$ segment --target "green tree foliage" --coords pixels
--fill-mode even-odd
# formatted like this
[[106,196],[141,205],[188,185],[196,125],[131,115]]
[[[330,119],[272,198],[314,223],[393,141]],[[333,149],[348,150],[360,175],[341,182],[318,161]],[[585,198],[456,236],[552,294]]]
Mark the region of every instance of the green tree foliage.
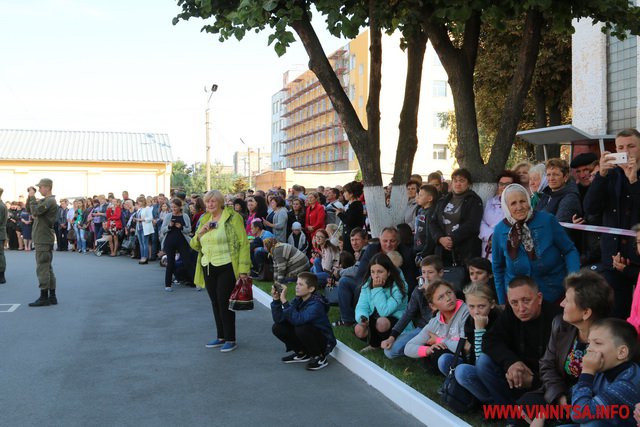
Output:
[[[510,47],[519,44],[522,37],[523,19],[509,21],[502,30],[485,24],[481,34],[474,89],[478,114],[479,140],[483,161],[488,161],[491,151],[491,146],[498,133],[502,111],[501,100],[505,98],[517,59],[516,52]],[[556,31],[549,25],[543,30],[541,45],[530,91],[525,100],[523,113],[518,130],[523,130],[569,123],[571,119],[571,35],[568,31]],[[514,156],[534,158],[533,146],[523,141],[516,141],[508,163],[512,162]]]
[[[613,34],[624,36],[626,30],[640,35],[640,9],[627,0],[527,0],[388,0],[176,0],[182,11],[173,20],[174,24],[181,20],[199,18],[205,20],[203,31],[218,35],[220,42],[235,36],[240,41],[248,31],[270,31],[269,41],[279,56],[295,41],[294,31],[309,55],[309,67],[317,76],[339,117],[362,169],[365,191],[376,191],[366,196],[372,200],[384,200],[380,167],[380,140],[381,38],[383,32],[402,31],[408,63],[393,181],[399,191],[392,191],[391,210],[382,214],[372,204],[370,212],[375,229],[384,224],[397,224],[407,199],[403,184],[409,177],[417,146],[417,120],[423,59],[428,37],[448,75],[455,108],[457,146],[456,157],[460,165],[469,169],[477,181],[492,182],[496,173],[504,168],[508,160],[532,81],[544,30],[549,27],[558,32],[571,32],[574,18],[591,18]],[[486,163],[481,152],[474,86],[481,34],[485,27],[504,31],[509,21],[523,19],[520,41],[508,47],[513,50],[516,59],[504,98],[497,103],[501,106],[499,123]],[[331,34],[352,38],[363,28],[368,28],[370,41],[369,96],[366,107],[368,128],[365,129],[324,52],[311,22],[312,13],[321,13]]]
[[[187,165],[182,161],[178,159],[173,165],[171,180],[171,187],[175,189],[179,189],[188,193],[194,193],[203,194],[206,190],[206,165],[202,163],[195,163],[195,165]],[[244,178],[230,173],[223,173],[222,165],[218,164],[214,164],[211,168],[211,183],[212,189],[216,189],[220,191],[224,194],[231,193],[236,193],[242,190],[246,190],[248,187]]]
[[[637,34],[640,30],[640,9],[625,0],[598,0],[551,2],[546,0],[520,1],[442,1],[425,3],[423,25],[448,74],[454,100],[457,131],[457,142],[456,157],[461,165],[470,169],[475,178],[489,182],[495,174],[504,167],[509,157],[532,81],[544,32],[548,29],[558,33],[569,33],[573,31],[571,23],[573,18],[591,18],[596,22],[604,23],[604,29],[616,35],[624,36],[626,28]],[[503,97],[497,101],[499,118],[488,159],[484,160],[480,142],[480,131],[474,88],[478,76],[477,63],[483,49],[500,49],[500,40],[495,40],[496,44],[482,45],[483,32],[488,33],[491,28],[507,33],[514,21],[521,21],[519,32],[506,47],[513,58],[510,75],[506,77],[507,87]]]

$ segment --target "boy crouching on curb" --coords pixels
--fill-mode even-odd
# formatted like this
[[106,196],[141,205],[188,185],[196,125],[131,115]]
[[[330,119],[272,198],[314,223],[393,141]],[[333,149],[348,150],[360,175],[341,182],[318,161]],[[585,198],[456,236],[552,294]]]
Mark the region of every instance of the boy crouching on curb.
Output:
[[273,301],[270,305],[274,322],[272,329],[273,334],[286,345],[286,351],[294,351],[291,354],[282,358],[283,363],[296,363],[307,362],[307,370],[320,370],[328,365],[327,357],[337,343],[328,316],[329,304],[324,297],[316,293],[318,286],[317,278],[313,273],[303,272],[298,274],[295,290],[296,298],[289,303],[286,298],[286,285],[273,285],[272,290]]

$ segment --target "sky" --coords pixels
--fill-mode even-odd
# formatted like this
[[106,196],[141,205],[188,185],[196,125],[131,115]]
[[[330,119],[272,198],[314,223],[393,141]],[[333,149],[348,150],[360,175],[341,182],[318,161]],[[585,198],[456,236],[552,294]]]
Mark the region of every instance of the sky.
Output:
[[[205,110],[209,96],[203,88],[219,85],[210,102],[210,119],[212,160],[231,166],[234,151],[246,150],[240,138],[252,148],[269,149],[271,133],[271,96],[282,87],[282,74],[289,69],[304,69],[308,61],[303,45],[297,41],[281,59],[267,43],[268,32],[248,34],[241,42],[232,39],[221,44],[216,36],[199,31],[205,21],[195,19],[172,26],[172,18],[181,11],[175,0],[0,0],[0,129],[79,130],[168,133],[174,158],[190,163],[205,161]],[[347,43],[322,30],[322,19],[315,19],[314,23],[327,53]]]

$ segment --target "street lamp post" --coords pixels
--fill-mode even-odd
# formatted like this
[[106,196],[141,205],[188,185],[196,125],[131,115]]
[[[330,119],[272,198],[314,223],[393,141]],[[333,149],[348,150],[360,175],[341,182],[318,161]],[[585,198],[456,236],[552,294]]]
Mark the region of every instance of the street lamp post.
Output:
[[251,187],[251,168],[250,151],[250,147],[244,142],[242,138],[239,138],[242,144],[246,146],[247,148],[247,165],[248,185],[250,189]]
[[214,92],[216,92],[218,88],[218,84],[213,84],[209,90],[205,85],[205,93],[210,93],[207,102],[207,106],[205,112],[206,139],[206,187],[207,191],[211,190],[211,175],[210,142],[209,116],[209,106],[211,98]]

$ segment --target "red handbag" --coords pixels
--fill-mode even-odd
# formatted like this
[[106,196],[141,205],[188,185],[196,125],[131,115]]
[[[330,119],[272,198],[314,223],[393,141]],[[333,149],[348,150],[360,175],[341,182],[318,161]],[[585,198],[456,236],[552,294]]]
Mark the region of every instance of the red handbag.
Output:
[[245,276],[238,279],[232,292],[229,301],[229,310],[234,311],[245,311],[254,309],[252,286],[252,280],[250,276]]

